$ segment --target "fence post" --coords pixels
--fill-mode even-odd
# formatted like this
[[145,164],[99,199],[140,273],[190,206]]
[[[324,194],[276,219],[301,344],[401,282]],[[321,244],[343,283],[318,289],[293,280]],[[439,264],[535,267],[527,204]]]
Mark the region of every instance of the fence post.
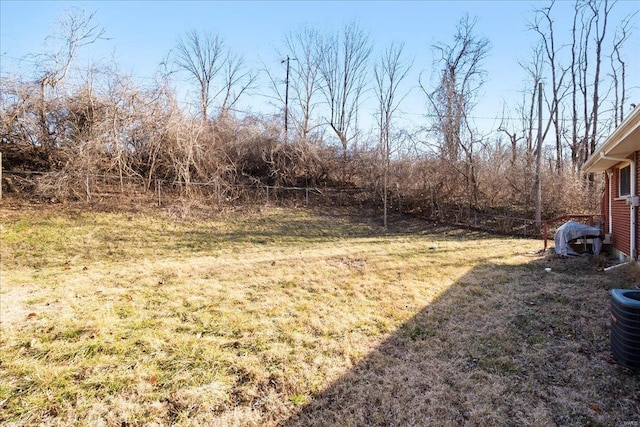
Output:
[[86,195],[87,202],[89,202],[91,198],[90,192],[89,175],[90,174],[87,174],[85,179]]
[[161,183],[159,179],[156,179],[156,188],[158,200],[158,206],[161,206],[161,191],[160,187]]
[[309,195],[309,189],[307,186],[305,189],[305,206],[308,207]]

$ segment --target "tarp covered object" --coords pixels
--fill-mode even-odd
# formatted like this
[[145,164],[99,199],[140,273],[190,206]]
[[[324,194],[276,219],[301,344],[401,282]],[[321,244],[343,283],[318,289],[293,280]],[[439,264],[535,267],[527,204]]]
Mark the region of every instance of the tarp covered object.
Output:
[[586,237],[588,236],[593,239],[592,249],[594,254],[599,254],[602,247],[602,242],[600,238],[601,231],[599,227],[590,226],[573,221],[568,221],[557,229],[554,237],[556,253],[560,255],[580,255],[572,249],[569,244],[570,241],[581,237]]

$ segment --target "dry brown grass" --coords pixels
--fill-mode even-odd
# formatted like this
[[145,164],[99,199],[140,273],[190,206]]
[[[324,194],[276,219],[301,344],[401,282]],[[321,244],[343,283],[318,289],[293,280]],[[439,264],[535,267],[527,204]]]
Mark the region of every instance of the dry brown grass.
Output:
[[22,209],[2,209],[2,284],[0,292],[0,422],[4,425],[441,425],[631,425],[640,421],[640,378],[617,365],[609,353],[608,289],[634,285],[637,275],[632,268],[601,274],[585,259],[562,259],[537,255],[541,242],[490,236],[405,221],[386,234],[375,219],[359,213],[278,209],[194,218],[187,212],[100,213]]

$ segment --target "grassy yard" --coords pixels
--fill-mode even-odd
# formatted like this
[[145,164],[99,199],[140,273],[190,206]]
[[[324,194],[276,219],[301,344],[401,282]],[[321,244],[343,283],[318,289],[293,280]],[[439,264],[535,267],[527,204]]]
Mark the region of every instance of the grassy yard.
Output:
[[388,234],[364,213],[269,208],[260,212],[238,212],[215,216],[178,215],[168,211],[118,213],[75,211],[69,208],[0,208],[1,229],[0,346],[0,425],[75,425],[100,426],[170,425],[257,426],[393,426],[554,426],[640,426],[640,377],[616,365],[609,350],[609,289],[635,285],[635,267],[600,273],[588,259],[564,259],[540,255],[541,242],[436,227],[420,221],[398,220]]

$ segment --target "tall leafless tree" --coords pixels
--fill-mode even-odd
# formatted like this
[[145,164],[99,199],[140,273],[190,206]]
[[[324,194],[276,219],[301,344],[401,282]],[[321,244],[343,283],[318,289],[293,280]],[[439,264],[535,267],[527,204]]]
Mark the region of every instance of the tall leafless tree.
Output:
[[313,124],[313,118],[318,101],[317,97],[320,88],[319,73],[320,60],[317,49],[320,35],[317,30],[306,25],[298,31],[287,34],[285,41],[286,49],[295,60],[292,64],[292,70],[290,82],[290,87],[293,94],[292,100],[296,111],[292,116],[296,126],[298,138],[304,141],[308,141],[311,131],[320,124]]
[[393,147],[392,131],[393,121],[403,97],[399,92],[400,85],[406,77],[412,65],[403,58],[404,43],[399,44],[392,44],[387,47],[374,68],[375,84],[375,91],[378,102],[379,147],[382,155],[383,167],[383,217],[384,227],[387,227],[389,172],[391,155]]
[[562,171],[563,165],[562,125],[560,114],[560,106],[568,91],[564,81],[568,71],[568,67],[563,67],[560,61],[559,47],[557,45],[553,16],[552,11],[556,1],[552,1],[547,7],[540,8],[535,10],[534,21],[530,24],[530,28],[540,35],[544,53],[549,66],[551,77],[550,85],[546,85],[551,92],[550,101],[548,101],[549,119],[553,124],[555,132],[555,140],[556,150],[555,169],[558,174]]
[[48,38],[54,40],[55,45],[52,51],[42,55],[40,63],[43,68],[41,75],[40,81],[42,85],[52,88],[65,79],[72,64],[77,55],[80,48],[92,44],[98,40],[104,38],[105,29],[96,23],[96,12],[87,13],[85,10],[74,7],[65,12],[60,19],[58,24],[59,28],[57,34]]
[[601,85],[601,69],[603,58],[603,54],[602,50],[607,31],[609,16],[614,3],[606,0],[603,3],[599,0],[592,0],[587,4],[593,15],[593,23],[595,32],[594,36],[595,48],[595,62],[592,86],[592,108],[591,115],[593,120],[587,153],[588,156],[595,152],[598,139],[599,112],[602,101],[600,93]]
[[[442,140],[440,155],[450,168],[456,170],[463,176],[470,203],[474,205],[478,192],[474,161],[474,150],[478,141],[468,118],[475,104],[479,90],[485,80],[486,72],[482,67],[482,63],[490,51],[490,43],[487,38],[479,37],[473,32],[477,19],[471,19],[467,13],[458,22],[452,44],[435,44],[434,49],[438,56],[437,65],[439,72],[438,80],[434,89],[430,91],[420,80],[420,86],[425,94],[435,117],[435,127]],[[463,165],[458,164],[462,156]]]
[[626,69],[627,65],[624,59],[622,52],[623,45],[629,37],[632,30],[632,23],[638,14],[638,12],[634,12],[625,18],[617,28],[612,45],[612,52],[610,56],[613,82],[614,88],[614,100],[613,104],[614,114],[614,125],[616,126],[623,121],[625,116],[626,92]]
[[[295,134],[294,141],[308,141],[313,131],[326,124],[320,122],[316,116],[318,104],[322,101],[319,99],[321,85],[320,68],[320,57],[322,42],[322,37],[317,29],[309,25],[305,25],[284,35],[283,48],[278,50],[278,55],[290,70],[288,80],[284,79],[279,75],[275,75],[270,69],[265,67],[265,72],[269,79],[276,100],[279,106],[283,105],[289,111],[285,111],[295,126]],[[285,106],[287,88],[289,92],[288,106]]]
[[629,20],[620,25],[616,31],[612,45],[612,52],[610,56],[611,74],[613,81],[614,99],[613,103],[614,117],[614,126],[618,127],[618,124],[624,120],[624,111],[626,80],[626,64],[621,53],[621,47],[628,37],[628,32],[627,28]]
[[40,143],[48,158],[51,159],[52,152],[56,143],[56,120],[55,115],[48,114],[49,95],[54,96],[57,87],[66,77],[73,62],[76,58],[80,48],[94,43],[105,35],[105,30],[96,21],[95,12],[88,13],[82,9],[72,8],[63,14],[58,24],[59,28],[58,33],[52,37],[55,45],[51,52],[41,55],[39,62],[42,70],[38,79],[40,87],[39,117],[40,121]]
[[191,30],[178,40],[175,50],[175,62],[178,68],[184,71],[198,84],[199,94],[199,104],[200,114],[202,121],[208,121],[208,108],[212,100],[211,91],[211,86],[214,79],[218,77],[224,67],[225,63],[223,40],[219,35],[206,32],[200,32]]
[[338,138],[342,147],[343,162],[347,162],[349,143],[358,135],[356,127],[358,110],[362,96],[367,84],[367,64],[372,48],[369,37],[353,22],[343,28],[342,32],[329,35],[321,39],[318,48],[319,68],[322,81],[322,91],[326,99],[329,115],[326,121]]
[[[629,35],[629,16],[623,20],[613,38],[611,51],[605,51],[610,17],[615,2],[591,0],[587,2],[575,2],[572,32],[571,81],[570,88],[572,92],[571,129],[567,131],[570,136],[573,170],[577,172],[590,155],[595,151],[600,135],[600,124],[608,124],[607,113],[601,109],[610,92],[613,92],[613,116],[611,121],[615,126],[619,121],[619,103],[624,101],[626,92],[625,81],[626,65],[620,55],[623,46]],[[609,82],[602,73],[602,63],[608,55],[612,69]]]

